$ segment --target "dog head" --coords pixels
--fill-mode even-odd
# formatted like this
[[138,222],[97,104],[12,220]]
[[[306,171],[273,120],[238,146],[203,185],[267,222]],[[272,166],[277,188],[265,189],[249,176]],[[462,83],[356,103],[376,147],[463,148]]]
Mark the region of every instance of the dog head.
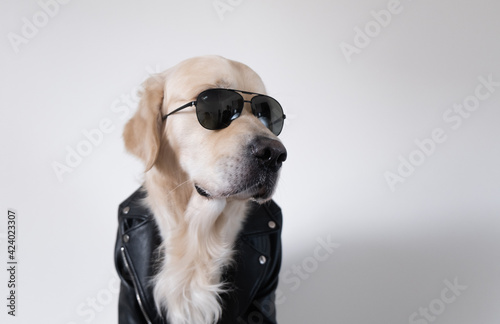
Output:
[[[126,148],[144,161],[147,171],[153,168],[164,174],[182,174],[185,178],[182,183],[191,186],[201,195],[208,198],[222,198],[243,200],[252,198],[259,202],[269,200],[275,189],[282,163],[286,160],[287,152],[280,140],[253,114],[249,103],[245,102],[242,112],[227,128],[216,130],[208,130],[201,126],[197,118],[194,106],[188,107],[164,119],[162,117],[180,107],[196,100],[199,94],[205,90],[215,88],[236,89],[254,93],[265,94],[265,87],[259,76],[246,65],[217,56],[206,56],[189,59],[160,74],[150,77],[143,85],[143,91],[138,110],[125,127],[124,136]],[[245,100],[249,100],[255,95],[242,93]]]

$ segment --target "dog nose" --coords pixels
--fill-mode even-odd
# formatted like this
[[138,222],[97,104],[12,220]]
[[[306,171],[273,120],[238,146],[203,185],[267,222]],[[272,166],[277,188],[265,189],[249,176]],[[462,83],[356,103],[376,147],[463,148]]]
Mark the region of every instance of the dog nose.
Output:
[[282,164],[287,158],[287,152],[285,147],[280,141],[272,139],[265,137],[256,137],[252,142],[250,146],[252,155],[263,165],[267,167],[272,171],[276,172],[281,168]]

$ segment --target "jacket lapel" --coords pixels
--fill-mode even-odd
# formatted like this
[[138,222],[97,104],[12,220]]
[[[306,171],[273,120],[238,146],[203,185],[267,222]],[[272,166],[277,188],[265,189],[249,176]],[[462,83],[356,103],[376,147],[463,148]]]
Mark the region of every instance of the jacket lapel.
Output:
[[276,260],[271,260],[277,255],[272,249],[271,234],[279,233],[281,229],[281,213],[278,206],[272,201],[263,205],[252,202],[246,221],[235,245],[235,261],[234,265],[228,272],[226,280],[231,284],[229,293],[223,296],[223,308],[224,306],[223,318],[220,323],[230,323],[234,324],[234,319],[243,315],[257,296],[260,289],[270,272],[270,268],[276,264]]
[[[249,307],[266,281],[270,274],[274,273],[277,264],[279,269],[280,260],[273,260],[282,251],[273,251],[273,246],[277,247],[276,242],[272,242],[273,237],[278,237],[281,230],[281,211],[274,201],[262,205],[252,202],[244,225],[235,243],[234,263],[226,269],[222,279],[228,283],[228,292],[222,295],[223,316],[219,323],[226,323],[235,324],[234,319],[242,315]],[[156,268],[155,263],[160,257],[157,251],[161,243],[161,239],[153,215],[142,203],[145,193],[140,189],[120,205],[119,218],[119,230],[117,244],[117,251],[122,259],[122,265],[127,268],[133,282],[137,298],[143,310],[153,323],[161,323],[165,322],[157,313],[154,301],[151,280],[154,276]]]

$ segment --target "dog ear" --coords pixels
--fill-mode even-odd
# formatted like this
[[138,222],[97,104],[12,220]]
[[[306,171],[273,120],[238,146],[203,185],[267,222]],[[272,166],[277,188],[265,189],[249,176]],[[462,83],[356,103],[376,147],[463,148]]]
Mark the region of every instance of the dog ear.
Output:
[[142,85],[143,89],[140,93],[141,98],[137,110],[134,115],[125,126],[123,134],[126,149],[131,153],[137,156],[144,161],[146,166],[145,171],[150,170],[155,163],[159,153],[162,128],[162,106],[164,95],[165,79],[165,75],[157,74],[147,79]]

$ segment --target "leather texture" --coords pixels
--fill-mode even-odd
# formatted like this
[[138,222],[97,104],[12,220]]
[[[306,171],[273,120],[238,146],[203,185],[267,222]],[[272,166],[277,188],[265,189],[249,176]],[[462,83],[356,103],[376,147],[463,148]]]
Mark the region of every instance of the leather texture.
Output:
[[[273,200],[262,205],[252,202],[244,225],[235,243],[234,264],[224,271],[222,280],[228,284],[229,292],[221,295],[223,312],[218,324],[276,323],[275,295],[281,263],[281,238],[282,218],[281,209]],[[158,267],[157,262],[161,256],[158,251],[161,242],[161,238],[152,213],[141,201],[147,194],[141,187],[119,206],[118,217],[119,224],[115,249],[115,265],[121,281],[119,299],[119,324],[168,324],[165,315],[158,314],[153,297],[153,288],[150,281],[154,276]]]

